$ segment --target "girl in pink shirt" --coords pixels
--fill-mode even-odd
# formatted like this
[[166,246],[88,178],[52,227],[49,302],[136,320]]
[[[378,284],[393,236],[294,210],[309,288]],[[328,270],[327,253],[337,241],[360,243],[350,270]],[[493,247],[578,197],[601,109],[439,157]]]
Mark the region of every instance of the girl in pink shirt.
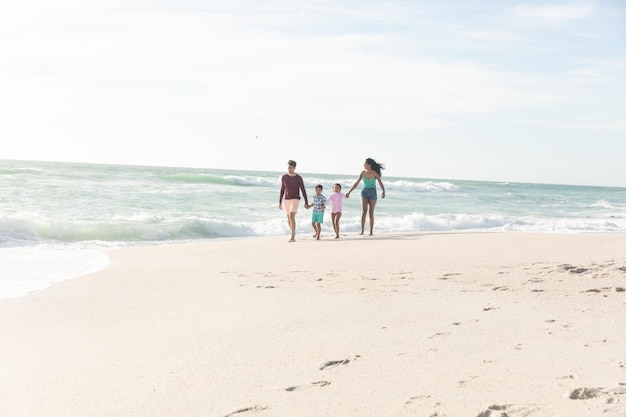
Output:
[[345,194],[341,193],[341,186],[339,183],[335,183],[333,187],[333,193],[327,198],[331,203],[332,207],[331,214],[334,232],[335,232],[336,236],[335,238],[339,238],[339,234],[340,230],[339,222],[342,214],[342,199],[346,198]]

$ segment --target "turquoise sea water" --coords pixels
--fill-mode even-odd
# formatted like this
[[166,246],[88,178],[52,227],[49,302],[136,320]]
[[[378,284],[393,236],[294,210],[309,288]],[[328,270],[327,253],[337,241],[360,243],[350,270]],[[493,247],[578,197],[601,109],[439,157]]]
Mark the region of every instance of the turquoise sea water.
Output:
[[[13,297],[45,286],[50,282],[80,275],[105,267],[108,260],[101,249],[126,245],[155,244],[203,239],[267,236],[289,236],[285,215],[277,209],[281,171],[253,171],[13,161],[0,161],[0,298]],[[574,233],[587,232],[626,233],[626,188],[574,186],[388,177],[382,172],[387,194],[377,205],[375,233],[390,231],[473,231]],[[340,182],[345,193],[356,179],[354,175],[319,174],[297,171],[303,176],[309,195],[313,195],[315,184],[323,184],[326,196],[332,191],[332,183]],[[360,229],[360,194],[356,192],[344,204],[341,233],[358,233]],[[299,235],[309,239],[312,232],[310,221],[311,211],[301,208],[297,218]],[[332,227],[328,214],[322,228],[322,235],[331,236]]]

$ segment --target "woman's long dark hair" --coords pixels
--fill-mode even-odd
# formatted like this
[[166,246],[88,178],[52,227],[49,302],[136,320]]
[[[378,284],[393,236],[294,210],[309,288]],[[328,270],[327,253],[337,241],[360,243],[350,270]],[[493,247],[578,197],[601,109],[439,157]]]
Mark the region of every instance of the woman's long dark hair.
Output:
[[382,175],[381,170],[385,169],[385,166],[381,163],[379,163],[372,158],[367,158],[365,162],[370,165],[372,170],[378,173],[378,175],[382,177]]

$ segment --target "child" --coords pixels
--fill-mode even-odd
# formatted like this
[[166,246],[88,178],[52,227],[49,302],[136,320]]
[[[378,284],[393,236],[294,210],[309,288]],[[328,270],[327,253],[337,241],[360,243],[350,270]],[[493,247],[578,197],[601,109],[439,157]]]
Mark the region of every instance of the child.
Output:
[[331,213],[333,226],[334,231],[336,235],[335,238],[339,238],[339,234],[340,230],[339,223],[342,213],[342,199],[346,198],[345,194],[341,193],[341,186],[339,183],[335,183],[333,189],[334,187],[334,192],[328,199],[332,205],[332,209]]
[[319,184],[314,188],[316,193],[313,199],[313,204],[308,206],[310,207],[313,206],[312,221],[312,225],[315,232],[314,239],[319,240],[320,239],[321,229],[321,224],[323,223],[323,219],[324,211],[326,207],[326,197],[322,194],[323,186]]

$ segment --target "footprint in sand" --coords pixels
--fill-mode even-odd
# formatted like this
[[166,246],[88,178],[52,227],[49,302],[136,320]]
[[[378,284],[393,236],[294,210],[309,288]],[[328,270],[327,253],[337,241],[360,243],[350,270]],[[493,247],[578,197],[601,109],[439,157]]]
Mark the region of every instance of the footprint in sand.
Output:
[[571,387],[571,384],[573,380],[577,379],[577,375],[569,374],[571,375],[567,375],[560,377],[556,378],[558,384],[562,386]]
[[342,359],[344,360],[327,361],[323,366],[319,368],[321,370],[325,370],[329,368],[333,368],[338,366],[343,365],[350,363],[350,359]]
[[423,394],[425,395],[418,395],[410,397],[404,404],[410,407],[414,405],[420,406],[422,407],[426,406],[430,403],[435,411],[428,417],[447,417],[444,413],[439,410],[443,405],[439,402],[435,402],[433,398],[429,395]]
[[[310,384],[304,385],[292,386],[285,389],[286,391],[290,392],[308,389],[316,387],[322,387],[332,384],[328,381],[318,381]],[[318,369],[322,371],[333,368],[350,363],[350,359],[345,358],[347,359],[329,361],[324,364]],[[356,355],[355,359],[359,358],[361,355]]]
[[626,388],[622,387],[612,389],[594,388],[579,388],[574,390],[570,393],[569,398],[573,400],[584,400],[602,397],[608,397],[605,402],[608,403],[613,403],[618,402],[620,397],[626,396]]
[[451,277],[462,275],[459,273],[446,273],[441,277],[437,279],[443,280],[447,280]]
[[453,322],[452,325],[456,326],[460,326],[462,324],[474,322],[475,323],[479,322],[479,320],[477,319],[470,319],[463,322]]
[[600,401],[604,404],[605,410],[605,414],[613,409],[618,409],[623,410],[623,403],[626,399],[626,388],[621,384],[621,386],[613,389],[593,388],[580,388],[573,390],[568,397],[573,400],[581,400]]
[[319,387],[323,387],[331,384],[331,382],[327,381],[318,381],[310,384],[304,385],[292,386],[285,389],[286,391],[291,392],[304,390]]
[[548,417],[548,414],[536,407],[531,407],[508,405],[497,405],[495,404],[490,406],[485,410],[478,414],[477,417],[502,417],[525,416]]
[[607,339],[605,339],[601,340],[593,341],[584,345],[584,347],[592,347],[594,345],[605,343],[607,342]]
[[479,376],[470,376],[468,379],[459,381],[459,387],[463,387],[470,383],[471,382],[479,378],[477,377]]
[[586,272],[590,270],[588,268],[580,267],[569,264],[560,264],[562,265],[557,265],[557,268],[561,269],[562,271],[567,272],[573,274],[581,274]]
[[573,390],[570,394],[569,398],[575,400],[584,400],[599,397],[602,393],[601,389],[587,388],[580,388]]
[[409,400],[404,403],[407,404],[411,404],[416,402],[420,402],[423,400],[427,400],[431,399],[431,396],[429,395],[417,395],[409,398]]
[[265,406],[261,406],[255,405],[255,406],[243,408],[226,415],[226,416],[223,417],[230,417],[239,414],[254,411],[260,411],[265,410],[269,407]]
[[501,417],[508,416],[506,410],[510,408],[510,406],[508,405],[492,405],[487,408],[487,409],[480,413],[479,413],[477,417],[490,417],[503,416]]

